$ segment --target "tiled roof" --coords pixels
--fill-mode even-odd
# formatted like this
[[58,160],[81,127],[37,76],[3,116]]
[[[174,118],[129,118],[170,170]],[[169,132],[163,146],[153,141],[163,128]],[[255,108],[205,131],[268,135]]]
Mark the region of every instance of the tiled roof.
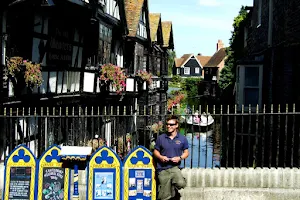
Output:
[[128,36],[134,37],[136,36],[139,22],[140,16],[142,13],[142,9],[144,2],[144,0],[125,0],[125,11],[127,23],[129,34],[128,32]]
[[163,38],[164,42],[163,46],[165,47],[169,47],[170,43],[169,45],[171,34],[172,26],[172,22],[170,21],[164,21],[163,23],[162,21],[162,26]]
[[211,58],[211,56],[198,56],[200,55],[196,56],[196,57],[201,64],[203,68],[205,65],[206,65]]
[[220,63],[224,60],[222,59],[225,59],[226,55],[226,48],[223,48],[221,49],[215,53],[204,67],[217,67],[219,64]]
[[184,63],[194,54],[185,54],[180,58],[176,58],[175,61],[176,67],[181,67],[183,63]]
[[176,67],[181,67],[181,63],[182,64],[184,59],[182,58],[177,58],[176,57],[175,62]]
[[156,41],[156,37],[158,29],[161,16],[161,14],[159,13],[150,13],[149,15],[150,27],[151,41]]

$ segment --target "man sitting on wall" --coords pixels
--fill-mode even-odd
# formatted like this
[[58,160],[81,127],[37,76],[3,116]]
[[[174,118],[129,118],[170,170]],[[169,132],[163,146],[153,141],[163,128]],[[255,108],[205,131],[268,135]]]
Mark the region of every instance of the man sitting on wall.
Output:
[[157,168],[159,184],[158,191],[158,199],[163,200],[167,200],[175,197],[176,193],[176,189],[178,190],[184,188],[186,185],[186,181],[181,172],[179,168],[181,161],[187,158],[189,154],[188,147],[189,149],[188,142],[185,136],[181,135],[178,130],[179,124],[178,118],[175,116],[171,116],[166,119],[167,132],[159,136],[158,137],[156,142],[154,151],[154,155],[157,159]]

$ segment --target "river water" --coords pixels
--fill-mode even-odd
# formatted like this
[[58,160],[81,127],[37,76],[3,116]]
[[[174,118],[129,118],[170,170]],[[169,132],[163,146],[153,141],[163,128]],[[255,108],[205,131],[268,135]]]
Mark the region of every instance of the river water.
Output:
[[214,146],[211,138],[213,134],[213,131],[209,131],[206,133],[195,134],[189,133],[184,133],[184,129],[181,129],[180,132],[181,134],[185,134],[188,141],[189,145],[189,153],[190,151],[189,157],[185,160],[186,161],[181,163],[181,167],[192,168],[207,168],[220,167],[220,155],[214,154]]

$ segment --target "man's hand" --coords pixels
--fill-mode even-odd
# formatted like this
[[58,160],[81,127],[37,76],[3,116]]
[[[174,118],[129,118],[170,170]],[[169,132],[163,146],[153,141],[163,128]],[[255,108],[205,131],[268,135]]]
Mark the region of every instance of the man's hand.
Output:
[[180,157],[174,157],[170,159],[172,160],[171,161],[175,163],[177,163],[181,161]]
[[160,158],[161,162],[168,162],[169,160],[169,158],[165,156],[161,156]]

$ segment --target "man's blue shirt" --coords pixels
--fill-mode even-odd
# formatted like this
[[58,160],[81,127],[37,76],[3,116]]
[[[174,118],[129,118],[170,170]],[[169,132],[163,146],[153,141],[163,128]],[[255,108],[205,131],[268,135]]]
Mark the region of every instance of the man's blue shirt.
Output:
[[[159,136],[158,137],[155,145],[155,149],[160,152],[161,155],[169,158],[178,157],[182,155],[183,151],[189,148],[188,142],[185,136],[182,135],[178,133],[177,134],[172,140],[168,135],[164,133]],[[175,163],[171,161],[164,163],[162,163],[159,159],[157,162],[157,170],[159,171],[170,168],[174,166],[180,166],[180,161],[179,163]]]

